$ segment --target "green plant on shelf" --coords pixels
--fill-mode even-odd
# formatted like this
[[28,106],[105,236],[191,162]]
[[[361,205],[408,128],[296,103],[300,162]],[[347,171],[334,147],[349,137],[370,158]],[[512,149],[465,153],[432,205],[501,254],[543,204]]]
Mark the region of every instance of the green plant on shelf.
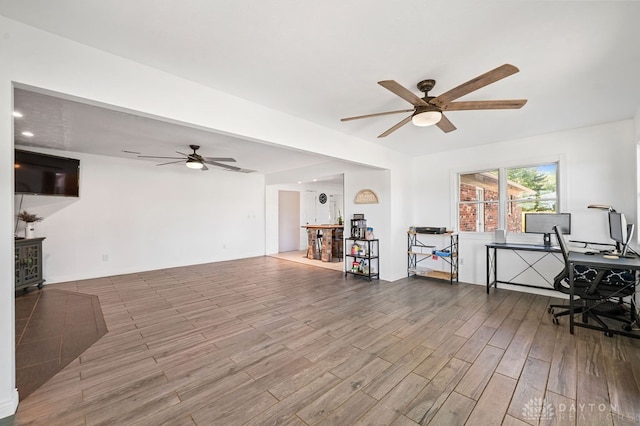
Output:
[[17,214],[17,218],[21,221],[28,223],[39,222],[45,219],[42,217],[40,217],[35,214],[29,213],[25,210]]

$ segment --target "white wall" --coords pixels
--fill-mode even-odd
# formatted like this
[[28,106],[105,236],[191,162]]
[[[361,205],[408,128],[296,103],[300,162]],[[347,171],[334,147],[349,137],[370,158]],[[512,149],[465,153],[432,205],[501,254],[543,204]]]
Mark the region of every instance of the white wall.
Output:
[[[13,414],[18,401],[15,385],[14,331],[13,236],[14,229],[12,97],[12,84],[16,83],[44,89],[173,120],[184,122],[234,135],[325,155],[375,167],[392,169],[406,165],[406,156],[377,144],[369,143],[300,119],[247,101],[122,58],[35,29],[0,16],[2,35],[0,42],[0,174],[0,239],[6,243],[0,246],[0,299],[0,418]],[[120,267],[126,269],[131,265],[117,258],[114,250],[113,269]],[[51,271],[52,276],[73,276],[73,271]],[[98,262],[103,267],[101,254],[112,247],[100,247]],[[163,257],[171,266],[183,261]],[[81,207],[72,202],[68,207],[72,213]],[[197,259],[210,259],[211,253],[199,254]],[[145,259],[144,267],[156,265],[152,259]],[[61,264],[52,257],[46,261],[51,265]],[[46,219],[48,226],[57,220],[52,216]],[[245,119],[248,114],[254,118],[249,126]],[[149,246],[142,243],[135,248],[144,249]],[[243,232],[236,228],[229,232]]]
[[[343,184],[334,184],[322,182],[314,182],[300,185],[299,185],[301,196],[301,204],[305,204],[307,197],[313,198],[306,203],[308,208],[313,211],[301,212],[301,219],[302,223],[317,224],[333,224],[337,223],[337,218],[331,210],[331,204],[332,200],[339,200],[341,212],[343,209],[342,204],[343,188]],[[327,197],[327,201],[323,204],[319,202],[319,197],[323,192]]]
[[[300,215],[299,226],[307,225],[306,196],[307,193],[312,192],[315,196],[314,207],[318,215],[317,220],[308,222],[314,224],[324,224],[331,223],[329,208],[329,201],[323,205],[317,199],[319,194],[323,192],[329,197],[338,198],[342,201],[343,193],[343,189],[342,185],[336,184],[332,184],[320,181],[315,183],[311,182],[299,184],[279,184],[267,185],[265,190],[266,230],[266,254],[275,254],[281,251],[278,245],[278,237],[279,233],[278,226],[279,219],[278,202],[278,195],[279,191],[295,191],[300,193]],[[306,232],[302,227],[299,238],[299,250],[306,250],[308,241]],[[341,205],[340,208],[344,216],[344,210]]]
[[[393,202],[389,170],[364,170],[359,172],[345,173],[344,182],[344,202],[345,206],[344,221],[345,228],[344,232],[345,238],[350,237],[350,220],[353,219],[353,214],[363,214],[367,222],[367,227],[372,227],[375,238],[379,240],[379,267],[380,279],[392,281],[400,277],[394,274],[393,259],[391,255],[393,246],[392,240],[399,237],[392,233],[391,207]],[[379,204],[354,204],[356,194],[363,189],[371,190],[378,196]]]
[[632,222],[636,224],[635,234],[632,238],[633,242],[637,245],[640,241],[640,106],[639,106],[634,116],[634,141],[636,145],[636,195],[636,217],[632,218]]
[[[45,217],[44,221],[37,223],[36,235],[46,237],[43,243],[44,278],[50,283],[231,259],[264,255],[264,179],[263,175],[234,173],[212,169],[204,172],[174,165],[159,167],[150,162],[66,152],[65,156],[81,160],[80,198],[62,199],[72,201],[69,205],[61,204],[59,197],[25,196],[21,208]],[[37,150],[54,155],[61,153],[51,150]],[[53,212],[49,203],[61,207]],[[20,203],[21,196],[17,195],[16,211]]]
[[12,167],[14,155],[12,140],[13,130],[11,111],[13,87],[8,80],[0,80],[0,158],[2,162],[0,166],[0,210],[0,271],[0,419],[13,415],[18,404],[18,394],[15,388],[15,312],[14,299],[15,283],[13,234],[14,230],[13,181],[14,176]]
[[409,161],[405,166],[393,169],[389,173],[389,187],[391,190],[389,203],[390,207],[390,217],[388,234],[392,236],[381,249],[389,263],[385,266],[389,269],[390,278],[395,280],[407,276],[407,232],[410,226],[414,224],[413,211],[412,206],[415,201],[413,197],[414,194],[413,187],[421,187],[426,184],[413,176],[413,171]]
[[[636,161],[636,145],[634,141],[633,121],[628,120],[619,122],[499,143],[465,150],[421,157],[414,161],[414,173],[416,181],[433,183],[415,187],[413,197],[414,218],[416,225],[456,227],[456,194],[455,177],[457,173],[495,167],[522,165],[551,160],[561,161],[560,191],[562,211],[572,213],[572,239],[594,241],[609,241],[606,215],[602,210],[587,209],[587,204],[598,203],[611,205],[630,218],[637,218]],[[486,260],[484,244],[493,240],[493,233],[462,233],[460,237],[460,281],[486,284]],[[540,243],[540,236],[520,235],[509,235],[508,241],[527,241]]]
[[639,106],[634,116],[634,140],[638,143],[640,143],[640,106]]
[[[0,17],[3,36],[0,43],[0,207],[0,264],[0,419],[15,412],[18,400],[15,388],[13,266],[13,136],[11,112],[13,82],[29,85],[221,131],[230,134],[313,152],[386,170],[345,173],[345,224],[353,213],[364,213],[381,243],[381,279],[393,280],[406,275],[406,231],[411,224],[450,224],[455,191],[451,187],[451,174],[459,169],[476,168],[522,159],[535,161],[541,155],[566,155],[567,169],[568,209],[576,215],[576,226],[587,223],[598,214],[585,208],[587,202],[611,203],[630,216],[636,217],[635,148],[631,123],[625,122],[548,135],[452,153],[422,157],[411,171],[409,158],[380,145],[366,142],[144,66]],[[97,267],[126,270],[132,266],[118,251],[123,248],[126,257],[133,256],[144,267],[155,267],[156,261],[140,254],[150,247],[146,240],[162,232],[164,222],[171,220],[190,225],[190,213],[201,209],[210,212],[215,203],[207,199],[194,202],[193,208],[176,207],[161,213],[162,221],[155,219],[127,227],[133,234],[144,229],[134,248],[128,250],[100,233],[103,244],[92,249],[88,254],[74,253]],[[80,213],[95,212],[102,200],[82,200],[66,206],[40,224],[40,231],[47,234],[48,266],[61,265],[52,253],[70,249],[61,246],[59,232],[51,228],[56,224],[68,230],[69,224],[58,219],[59,214],[74,220]],[[467,263],[461,267],[461,280],[482,283],[484,279],[484,243],[490,236],[462,236],[461,252]],[[222,234],[222,240],[229,241],[232,234],[241,239],[252,239],[260,213],[253,210],[254,204],[224,192],[213,193],[233,202],[243,216],[233,223],[242,227]],[[229,244],[225,252],[219,246],[212,249],[196,244],[186,256],[162,254],[163,267],[179,264],[189,258],[198,261],[248,255]],[[95,182],[110,176],[109,167],[113,166],[146,183],[153,183],[148,176],[139,174],[131,164],[86,157],[87,164],[95,164]],[[380,198],[380,204],[364,206],[352,203],[357,190],[373,189]],[[84,242],[82,233],[95,232],[95,224],[83,223],[79,229],[70,231],[74,242]],[[165,229],[166,241],[186,242],[178,225]],[[61,271],[47,270],[51,280],[77,274],[69,268]],[[209,228],[211,219],[198,216],[203,235],[220,229]],[[270,226],[272,211],[266,210],[266,242],[272,241]],[[261,194],[250,193],[270,204],[273,194],[260,187]],[[107,249],[110,253],[110,265],[103,265],[102,256]],[[171,188],[172,179],[160,179],[161,184]],[[255,118],[249,128],[245,119],[248,114]],[[157,200],[152,202],[154,208],[167,207]],[[220,211],[224,221],[232,209]],[[186,180],[176,177],[181,189]],[[262,251],[270,252],[263,239]],[[197,189],[209,188],[201,181]],[[116,223],[123,218],[118,211]],[[250,230],[244,233],[247,222]]]

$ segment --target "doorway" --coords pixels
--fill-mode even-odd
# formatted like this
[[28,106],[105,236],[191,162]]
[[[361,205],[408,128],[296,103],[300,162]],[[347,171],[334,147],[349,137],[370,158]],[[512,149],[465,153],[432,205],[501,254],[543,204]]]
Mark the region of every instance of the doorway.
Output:
[[278,197],[278,239],[279,243],[278,248],[278,252],[286,252],[299,250],[300,240],[300,193],[296,191],[288,191],[280,190]]

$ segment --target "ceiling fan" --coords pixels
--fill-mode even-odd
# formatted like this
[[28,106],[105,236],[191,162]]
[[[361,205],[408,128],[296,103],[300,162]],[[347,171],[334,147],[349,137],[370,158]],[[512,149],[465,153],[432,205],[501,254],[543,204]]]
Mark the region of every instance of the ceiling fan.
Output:
[[417,126],[424,126],[437,125],[443,132],[447,133],[457,129],[444,115],[444,111],[503,109],[518,109],[526,104],[527,99],[503,100],[471,101],[452,102],[463,96],[518,72],[518,68],[510,64],[504,64],[448,91],[436,97],[429,96],[428,92],[435,86],[435,80],[430,79],[419,82],[416,87],[425,95],[421,98],[392,79],[377,82],[382,86],[413,105],[413,109],[384,112],[352,117],[342,118],[341,121],[347,121],[400,113],[412,112],[413,113],[378,136],[378,138],[386,137],[410,121]]
[[139,158],[171,159],[176,160],[155,165],[160,166],[171,164],[180,163],[184,162],[187,167],[193,169],[199,169],[203,171],[209,170],[205,164],[220,167],[232,171],[246,173],[254,172],[254,170],[243,169],[232,165],[225,164],[222,162],[236,162],[235,158],[223,157],[203,157],[196,152],[201,147],[197,145],[188,145],[194,152],[190,154],[186,154],[178,151],[175,152],[183,157],[147,156],[149,155],[138,155]]

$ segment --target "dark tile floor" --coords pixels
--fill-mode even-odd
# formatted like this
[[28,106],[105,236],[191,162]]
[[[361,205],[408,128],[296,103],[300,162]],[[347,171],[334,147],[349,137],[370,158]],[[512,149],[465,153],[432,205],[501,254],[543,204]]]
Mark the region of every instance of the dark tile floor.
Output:
[[30,290],[24,294],[21,290],[16,293],[15,306],[16,346],[16,384],[19,392],[20,400],[24,399],[82,353],[107,332],[98,297],[68,291],[45,288],[41,290]]

